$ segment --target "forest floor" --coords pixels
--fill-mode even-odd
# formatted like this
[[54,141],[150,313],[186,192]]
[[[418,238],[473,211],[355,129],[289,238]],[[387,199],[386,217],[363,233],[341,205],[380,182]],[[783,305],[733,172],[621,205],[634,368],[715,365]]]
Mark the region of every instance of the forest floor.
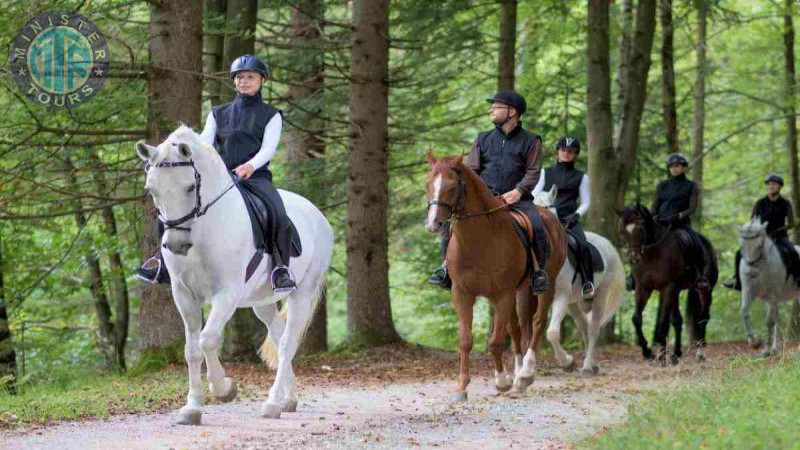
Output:
[[628,405],[657,393],[717,372],[732,359],[754,353],[739,342],[709,345],[706,362],[701,363],[688,356],[675,366],[663,367],[641,360],[639,348],[623,344],[605,347],[599,352],[600,375],[589,377],[560,370],[549,352],[540,361],[534,385],[524,394],[496,394],[493,387],[492,366],[486,355],[473,355],[469,400],[464,403],[450,403],[447,391],[456,384],[457,354],[406,346],[383,347],[352,354],[300,360],[295,367],[298,378],[298,412],[284,413],[278,421],[260,418],[257,413],[275,374],[261,365],[229,364],[227,370],[240,386],[238,399],[230,404],[207,404],[201,426],[189,427],[174,424],[174,411],[114,416],[108,419],[58,423],[0,431],[0,448],[27,449],[238,449],[284,448],[308,449],[411,448],[458,448],[462,449],[531,448],[561,449],[625,420]]

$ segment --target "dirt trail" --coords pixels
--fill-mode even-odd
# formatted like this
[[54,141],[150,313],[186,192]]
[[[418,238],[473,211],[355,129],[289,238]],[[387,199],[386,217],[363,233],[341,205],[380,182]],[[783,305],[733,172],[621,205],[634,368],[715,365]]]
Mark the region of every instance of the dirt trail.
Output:
[[741,345],[716,345],[708,349],[709,361],[701,364],[689,359],[674,367],[662,368],[640,360],[636,349],[624,346],[605,349],[599,376],[588,378],[558,370],[551,361],[545,359],[532,389],[524,395],[509,394],[497,395],[493,388],[488,361],[480,357],[475,364],[468,403],[451,404],[446,393],[453,386],[456,369],[454,355],[415,349],[394,348],[378,353],[306,362],[298,366],[298,413],[285,413],[280,420],[260,419],[258,412],[264,389],[271,380],[265,370],[247,370],[247,366],[233,366],[230,371],[244,387],[245,396],[230,404],[214,404],[206,406],[201,427],[174,426],[172,412],[122,416],[104,420],[56,424],[40,428],[4,432],[0,437],[0,448],[27,449],[251,449],[278,448],[314,449],[403,448],[450,448],[487,450],[497,448],[568,448],[570,443],[624,420],[628,404],[641,398],[642,391],[667,387],[706,374],[723,366],[730,356],[746,351]]

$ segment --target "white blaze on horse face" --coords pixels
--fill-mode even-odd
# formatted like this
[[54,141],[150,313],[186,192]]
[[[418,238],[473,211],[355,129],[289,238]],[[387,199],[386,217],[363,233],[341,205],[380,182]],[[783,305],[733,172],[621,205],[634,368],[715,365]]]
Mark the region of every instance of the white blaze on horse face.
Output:
[[626,225],[625,229],[628,234],[633,234],[634,228],[635,230],[636,225],[632,223],[631,223],[627,225]]
[[[426,224],[426,229],[430,232],[434,232],[438,230],[437,222],[436,220],[438,213],[439,205],[433,205],[429,207],[427,219]],[[441,192],[442,180],[442,174],[438,174],[434,180],[433,185],[433,190],[434,190],[431,201],[439,201]]]

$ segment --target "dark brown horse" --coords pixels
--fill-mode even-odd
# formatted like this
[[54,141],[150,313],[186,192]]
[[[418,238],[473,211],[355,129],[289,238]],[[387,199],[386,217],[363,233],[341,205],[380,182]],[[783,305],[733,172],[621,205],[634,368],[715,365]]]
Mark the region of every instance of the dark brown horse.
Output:
[[[545,269],[552,281],[549,289],[538,298],[532,294],[525,247],[515,230],[514,219],[503,201],[493,195],[476,173],[464,165],[462,156],[435,159],[429,151],[428,158],[431,168],[426,186],[429,209],[426,227],[429,232],[437,232],[450,219],[452,236],[446,255],[446,262],[452,282],[451,299],[459,319],[460,376],[453,398],[460,400],[467,399],[466,388],[470,381],[469,370],[469,354],[473,345],[472,328],[474,303],[477,296],[486,297],[494,308],[493,330],[489,345],[495,364],[495,384],[498,391],[504,392],[512,388],[512,377],[505,368],[503,357],[505,336],[510,332],[515,359],[513,385],[519,390],[523,390],[532,383],[535,370],[535,352],[546,328],[547,313],[552,302],[556,277],[564,262],[566,254],[566,236],[556,217],[547,209],[539,208],[551,248]],[[521,310],[518,317],[515,302]],[[523,358],[522,348],[528,349]]]
[[677,232],[661,225],[653,218],[649,210],[638,202],[619,213],[619,231],[628,249],[629,259],[633,267],[636,304],[632,321],[635,327],[638,343],[645,359],[653,359],[653,354],[642,332],[642,314],[649,298],[654,290],[661,292],[653,343],[660,346],[656,359],[666,365],[667,339],[671,321],[675,334],[675,342],[670,361],[676,365],[682,355],[681,336],[683,321],[679,306],[679,295],[682,290],[689,290],[686,310],[689,327],[690,346],[697,349],[697,360],[703,360],[706,343],[706,328],[710,315],[713,288],[718,278],[718,269],[714,250],[709,241],[701,235],[701,240],[705,246],[709,259],[708,277],[711,288],[706,291],[694,288],[694,272],[687,268],[686,246]]

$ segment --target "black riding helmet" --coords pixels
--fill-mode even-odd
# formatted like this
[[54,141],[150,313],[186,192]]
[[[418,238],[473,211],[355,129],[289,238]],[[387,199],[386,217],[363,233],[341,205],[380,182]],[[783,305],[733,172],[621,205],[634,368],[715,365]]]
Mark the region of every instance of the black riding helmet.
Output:
[[578,139],[571,137],[566,136],[559,139],[556,145],[556,150],[563,148],[572,148],[576,150],[576,155],[580,153],[580,143]]
[[269,75],[268,65],[255,56],[250,54],[246,54],[241,56],[240,56],[233,61],[230,68],[230,74],[231,78],[235,78],[236,73],[240,72],[249,71],[259,73],[265,79],[267,79]]
[[775,182],[782,186],[784,185],[784,181],[782,177],[779,175],[775,173],[771,173],[766,176],[764,183],[766,184],[770,182]]
[[684,166],[684,167],[688,167],[689,163],[686,157],[678,152],[673,154],[669,155],[666,162],[667,168],[675,164],[680,164]]
[[498,91],[494,96],[486,99],[486,101],[490,103],[499,102],[514,108],[517,112],[518,116],[522,116],[526,111],[526,101],[521,95],[511,90]]

